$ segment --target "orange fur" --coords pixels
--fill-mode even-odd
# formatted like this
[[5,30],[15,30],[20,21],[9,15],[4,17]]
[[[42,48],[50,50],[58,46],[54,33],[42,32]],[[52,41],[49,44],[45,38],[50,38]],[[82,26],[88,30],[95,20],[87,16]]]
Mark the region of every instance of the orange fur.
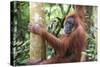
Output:
[[[60,63],[64,62],[62,63],[67,62],[79,62],[81,57],[81,53],[84,49],[86,44],[86,33],[84,29],[84,20],[83,22],[84,17],[83,14],[78,14],[78,12],[74,12],[75,13],[72,13],[66,16],[65,20],[67,20],[67,17],[72,16],[74,17],[75,21],[74,25],[73,30],[70,34],[65,34],[59,38],[56,37],[50,33],[46,31],[42,31],[40,30],[42,34],[43,35],[37,34],[41,36],[46,40],[47,40],[54,49],[56,53],[55,56],[47,60],[45,60],[37,64],[49,64],[56,63]],[[83,10],[82,6],[78,6],[80,5],[76,6],[77,9],[75,10],[78,11],[79,8],[79,13],[82,13],[83,11]],[[81,9],[82,7],[82,11]]]

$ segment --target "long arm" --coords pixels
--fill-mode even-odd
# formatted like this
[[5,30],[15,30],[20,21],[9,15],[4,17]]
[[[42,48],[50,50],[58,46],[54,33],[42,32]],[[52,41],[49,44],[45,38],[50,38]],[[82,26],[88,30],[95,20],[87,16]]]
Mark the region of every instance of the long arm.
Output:
[[63,44],[61,40],[52,34],[46,31],[45,31],[42,36],[44,36],[42,37],[46,39],[44,40],[47,40],[55,50],[59,49],[59,47]]
[[38,24],[32,25],[34,24],[29,23],[28,27],[28,31],[29,31],[36,34],[41,36],[43,38],[48,41],[55,50],[59,49],[59,46],[60,48],[63,43],[62,42],[62,40],[61,40],[52,34],[46,31],[44,27],[42,25]]

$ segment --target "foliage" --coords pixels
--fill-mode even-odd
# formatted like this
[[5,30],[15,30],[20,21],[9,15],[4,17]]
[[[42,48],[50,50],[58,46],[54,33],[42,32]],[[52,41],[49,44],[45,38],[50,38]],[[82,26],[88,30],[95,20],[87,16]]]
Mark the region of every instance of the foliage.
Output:
[[11,26],[12,37],[13,35],[12,39],[11,44],[12,42],[12,48],[13,52],[12,50],[13,54],[14,57],[12,58],[14,63],[16,64],[14,65],[21,65],[26,63],[28,58],[29,58],[29,53],[28,55],[29,49],[29,34],[27,30],[27,26],[29,21],[29,3],[27,2],[23,2],[15,1],[10,4],[12,4],[11,9],[11,18],[14,20],[11,20],[12,28]]
[[[64,17],[71,11],[73,10],[71,7],[71,5],[67,6],[69,5],[57,4],[45,4],[45,10],[44,8],[45,12],[45,22],[46,20],[48,27],[47,25],[48,32],[49,32],[58,37],[60,35],[60,31],[62,34],[62,31],[61,31],[63,28]],[[55,52],[53,51],[55,50],[51,49],[53,48],[48,45],[47,48],[48,46],[47,51],[47,57],[52,56],[53,56]],[[50,43],[46,43],[48,44]]]
[[97,28],[96,23],[97,25],[96,21],[97,17],[96,16],[96,10],[95,12],[96,7],[88,6],[86,8],[86,18],[85,16],[87,27],[86,28],[88,36],[87,34],[87,51],[86,49],[87,57],[87,61],[96,61],[97,59],[97,40],[96,42],[97,38]]

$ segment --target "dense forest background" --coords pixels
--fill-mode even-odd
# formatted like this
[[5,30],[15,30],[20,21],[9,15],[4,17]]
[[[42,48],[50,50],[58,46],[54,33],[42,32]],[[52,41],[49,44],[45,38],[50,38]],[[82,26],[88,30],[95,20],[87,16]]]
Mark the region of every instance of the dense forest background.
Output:
[[[11,9],[11,18],[12,16],[11,23],[11,35],[13,38],[11,40],[11,45],[12,49],[10,50],[12,50],[11,54],[14,56],[13,59],[13,63],[15,63],[17,65],[21,65],[26,64],[29,58],[29,47],[30,43],[29,41],[30,35],[28,34],[31,34],[27,31],[27,27],[29,22],[29,2],[19,2],[15,1],[17,2],[12,2],[10,7],[14,9]],[[47,30],[52,33],[56,36],[58,37],[63,31],[63,20],[64,16],[68,14],[70,12],[74,11],[74,5],[59,4],[55,4],[45,3],[44,6],[45,6],[44,10],[45,14],[45,25],[47,26]],[[84,51],[86,54],[86,61],[96,61],[97,59],[97,7],[95,6],[85,6],[86,8],[86,13],[85,17],[86,21],[85,24],[86,22],[87,39],[87,47],[85,51]],[[47,46],[47,57],[52,56],[54,54],[54,50],[51,48],[53,47]],[[48,44],[50,43],[45,43]]]

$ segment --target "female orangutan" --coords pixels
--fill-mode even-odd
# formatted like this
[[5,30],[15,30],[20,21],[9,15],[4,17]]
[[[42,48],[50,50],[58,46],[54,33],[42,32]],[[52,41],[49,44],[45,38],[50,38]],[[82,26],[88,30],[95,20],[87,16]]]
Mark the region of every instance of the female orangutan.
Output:
[[76,8],[76,12],[72,14],[69,14],[69,15],[65,17],[64,26],[64,34],[59,38],[56,37],[52,34],[46,31],[42,25],[41,24],[33,25],[30,23],[28,26],[28,30],[31,32],[41,36],[43,38],[49,42],[54,49],[56,54],[55,55],[55,56],[49,59],[43,61],[37,64],[47,64],[58,63],[73,62],[79,62],[81,58],[81,53],[84,49],[86,44],[86,34],[84,28],[84,19],[83,21],[84,17],[84,11],[83,6],[77,5]]

